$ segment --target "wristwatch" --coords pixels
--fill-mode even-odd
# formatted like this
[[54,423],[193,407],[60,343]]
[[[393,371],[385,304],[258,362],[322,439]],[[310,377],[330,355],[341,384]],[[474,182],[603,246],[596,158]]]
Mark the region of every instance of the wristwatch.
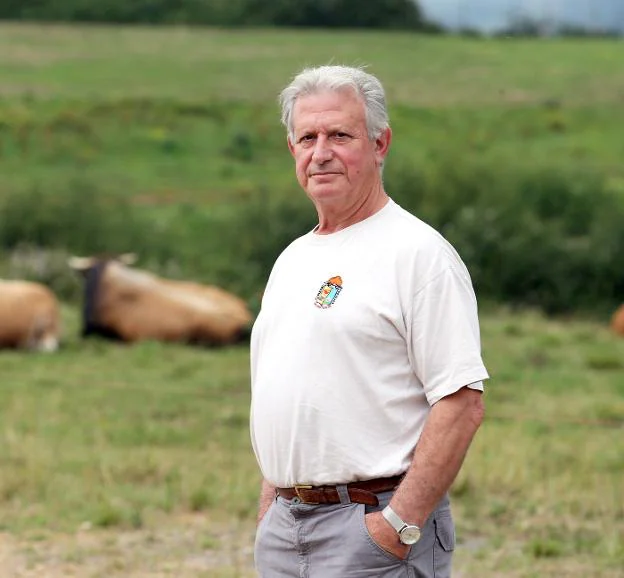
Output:
[[382,511],[382,515],[391,526],[395,529],[399,536],[399,540],[406,545],[414,545],[420,538],[421,534],[421,530],[418,526],[404,522],[392,509],[388,504]]

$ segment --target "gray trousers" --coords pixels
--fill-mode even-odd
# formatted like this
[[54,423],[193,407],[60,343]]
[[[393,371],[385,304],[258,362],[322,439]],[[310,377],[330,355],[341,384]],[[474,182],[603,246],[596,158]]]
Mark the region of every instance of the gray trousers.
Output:
[[368,532],[364,518],[365,514],[382,509],[391,500],[392,492],[378,494],[379,506],[373,507],[349,502],[347,497],[344,503],[332,505],[310,505],[299,503],[297,499],[289,500],[277,496],[257,528],[255,543],[255,566],[261,578],[346,578],[350,577],[367,578],[450,578],[452,555],[455,545],[455,532],[448,496],[443,499],[422,528],[421,538],[411,549],[407,559],[402,560],[380,548],[373,540]]

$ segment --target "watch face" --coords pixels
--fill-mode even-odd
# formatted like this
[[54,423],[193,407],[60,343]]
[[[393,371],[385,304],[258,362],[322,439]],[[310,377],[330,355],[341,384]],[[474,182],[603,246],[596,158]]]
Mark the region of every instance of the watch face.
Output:
[[400,533],[400,541],[404,544],[408,545],[412,545],[416,543],[419,539],[421,533],[418,527],[414,526],[408,526]]

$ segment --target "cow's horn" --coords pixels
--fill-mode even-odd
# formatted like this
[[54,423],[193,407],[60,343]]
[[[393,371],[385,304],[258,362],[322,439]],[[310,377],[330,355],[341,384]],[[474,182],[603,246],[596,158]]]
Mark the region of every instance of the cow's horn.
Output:
[[131,265],[135,263],[136,262],[138,257],[136,253],[126,253],[119,255],[118,260],[123,263],[127,265]]
[[71,269],[79,271],[83,271],[88,269],[94,265],[94,259],[90,257],[84,257],[72,256],[68,258],[68,264]]

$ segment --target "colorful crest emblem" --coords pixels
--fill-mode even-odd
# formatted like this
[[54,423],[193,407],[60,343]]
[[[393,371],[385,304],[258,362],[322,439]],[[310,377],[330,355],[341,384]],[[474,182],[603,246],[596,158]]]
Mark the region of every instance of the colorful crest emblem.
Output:
[[340,276],[336,276],[331,278],[323,284],[317,294],[314,302],[315,306],[324,309],[326,309],[332,306],[342,289],[342,280]]

